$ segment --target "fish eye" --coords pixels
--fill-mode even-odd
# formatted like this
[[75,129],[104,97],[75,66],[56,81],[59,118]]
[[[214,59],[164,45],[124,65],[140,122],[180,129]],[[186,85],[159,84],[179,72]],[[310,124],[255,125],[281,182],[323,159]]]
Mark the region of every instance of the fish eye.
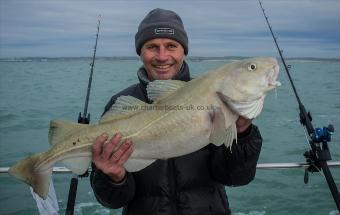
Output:
[[255,71],[257,67],[256,68],[256,64],[253,63],[249,65],[248,68],[249,71]]

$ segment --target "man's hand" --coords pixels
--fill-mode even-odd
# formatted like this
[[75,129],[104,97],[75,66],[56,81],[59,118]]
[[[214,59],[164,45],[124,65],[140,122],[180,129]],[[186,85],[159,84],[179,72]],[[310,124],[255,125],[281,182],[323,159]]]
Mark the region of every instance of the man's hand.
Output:
[[115,182],[120,182],[125,178],[126,171],[123,165],[129,158],[134,150],[132,142],[130,139],[126,139],[120,146],[119,144],[121,140],[122,136],[120,133],[116,133],[107,143],[106,140],[108,139],[108,135],[104,133],[104,134],[98,136],[95,142],[92,147],[92,160],[96,167],[106,174]]
[[247,128],[251,125],[252,121],[251,119],[248,119],[241,116],[240,115],[236,122],[237,133],[239,133],[239,134],[247,130]]

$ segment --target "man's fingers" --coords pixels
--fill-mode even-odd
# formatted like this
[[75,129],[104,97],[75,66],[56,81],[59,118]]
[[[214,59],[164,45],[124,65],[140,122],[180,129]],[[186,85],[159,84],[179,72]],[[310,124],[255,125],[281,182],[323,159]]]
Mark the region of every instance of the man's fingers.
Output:
[[132,140],[128,139],[124,140],[123,144],[119,145],[120,141],[121,143],[122,135],[119,133],[115,134],[108,142],[107,140],[109,135],[104,133],[98,137],[92,147],[93,157],[93,161],[98,168],[105,173],[110,175],[116,178],[123,172],[120,172],[124,169],[123,164],[128,160],[132,153],[134,149],[133,147]]
[[134,148],[134,147],[131,141],[128,141],[124,144],[126,144],[126,148],[125,149],[122,153],[119,160],[118,161],[118,165],[123,165],[130,157],[133,152]]
[[109,159],[112,154],[112,153],[115,149],[121,140],[121,136],[122,137],[120,133],[116,133],[107,144],[105,144],[103,148],[102,157],[105,159]]
[[92,149],[93,157],[95,157],[101,154],[102,150],[102,146],[108,138],[108,134],[104,133],[102,134],[96,138],[95,142],[92,146]]
[[124,152],[125,151],[128,149],[129,145],[131,145],[131,140],[125,140],[119,147],[116,151],[115,150],[113,154],[112,152],[111,158],[112,160],[117,161],[118,161]]
[[251,119],[248,119],[240,116],[237,120],[236,122],[237,132],[240,133],[244,132],[247,128],[251,125],[252,121]]

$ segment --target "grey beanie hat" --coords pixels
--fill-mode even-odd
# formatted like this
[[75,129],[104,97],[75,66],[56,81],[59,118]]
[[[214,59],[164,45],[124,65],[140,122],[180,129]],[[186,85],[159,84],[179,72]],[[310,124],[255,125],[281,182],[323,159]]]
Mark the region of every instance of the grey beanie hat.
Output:
[[181,19],[178,14],[172,11],[158,8],[149,12],[139,25],[138,30],[135,36],[135,45],[137,54],[140,55],[141,49],[144,43],[150,40],[157,38],[167,38],[175,40],[183,46],[185,55],[187,55],[188,51],[188,38]]

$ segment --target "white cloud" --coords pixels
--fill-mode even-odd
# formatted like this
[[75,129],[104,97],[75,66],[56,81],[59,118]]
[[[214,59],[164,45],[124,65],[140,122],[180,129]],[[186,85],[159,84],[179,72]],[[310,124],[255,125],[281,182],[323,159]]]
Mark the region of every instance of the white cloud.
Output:
[[[273,53],[272,40],[257,1],[201,1],[197,0],[169,1],[146,1],[142,0],[130,1],[117,1],[99,0],[95,1],[59,0],[15,0],[7,1],[1,0],[0,5],[0,57],[41,56],[41,54],[54,57],[61,56],[87,56],[94,42],[97,15],[102,14],[103,18],[101,28],[98,55],[114,56],[125,55],[135,55],[134,48],[134,36],[140,21],[151,9],[158,7],[174,10],[182,17],[190,39],[190,55],[224,56],[229,55],[259,55],[269,53]],[[337,10],[340,6],[340,2],[329,0],[325,1],[307,0],[296,1],[270,0],[263,0],[263,4],[269,17],[275,32],[280,39],[282,48],[291,51],[291,56],[303,56],[307,55],[315,57],[340,57],[339,45],[340,41],[340,16]]]

